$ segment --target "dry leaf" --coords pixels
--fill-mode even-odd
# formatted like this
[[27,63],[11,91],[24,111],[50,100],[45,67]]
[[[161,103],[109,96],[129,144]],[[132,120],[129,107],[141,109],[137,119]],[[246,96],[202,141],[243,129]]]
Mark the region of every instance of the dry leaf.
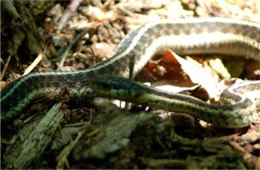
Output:
[[188,76],[189,74],[189,76],[193,83],[197,83],[199,84],[206,89],[209,94],[210,98],[214,97],[219,93],[217,89],[217,87],[218,79],[207,73],[207,72],[200,63],[197,62],[191,58],[188,58],[188,60],[186,60],[182,58],[173,52],[172,53],[173,55],[178,61],[181,65],[181,67]]

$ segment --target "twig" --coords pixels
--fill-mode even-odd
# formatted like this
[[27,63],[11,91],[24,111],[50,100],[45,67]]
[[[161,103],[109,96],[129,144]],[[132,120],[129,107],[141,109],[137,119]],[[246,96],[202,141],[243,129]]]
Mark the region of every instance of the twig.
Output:
[[57,162],[58,162],[56,166],[56,169],[64,169],[65,164],[68,167],[66,168],[70,168],[67,158],[71,152],[71,151],[74,147],[77,142],[78,142],[81,137],[86,131],[86,129],[84,129],[79,132],[78,133],[76,139],[70,142],[69,145],[64,148],[63,149],[60,153],[56,158]]
[[42,53],[40,53],[35,59],[29,66],[29,67],[26,68],[25,71],[22,76],[29,74],[40,62],[43,58],[44,54]]
[[58,26],[58,30],[61,30],[65,25],[70,18],[73,12],[74,13],[76,11],[77,7],[81,4],[82,0],[72,0],[70,4],[68,6],[63,16],[60,21]]
[[0,82],[2,80],[5,74],[7,68],[11,59],[11,55],[9,55],[7,59],[6,63],[3,69],[0,79]]
[[85,29],[85,30],[76,36],[71,42],[62,55],[62,59],[59,65],[59,67],[63,67],[65,61],[68,54],[68,53],[75,44],[79,41],[81,37],[85,35],[87,32],[88,34],[89,29]]

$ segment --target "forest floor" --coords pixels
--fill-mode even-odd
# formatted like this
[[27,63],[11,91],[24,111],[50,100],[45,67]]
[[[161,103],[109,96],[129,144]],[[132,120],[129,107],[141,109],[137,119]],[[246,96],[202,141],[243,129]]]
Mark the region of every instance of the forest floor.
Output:
[[[194,169],[260,169],[260,117],[248,127],[240,129],[226,129],[213,126],[208,123],[183,113],[174,113],[156,109],[134,105],[130,110],[123,109],[122,102],[99,98],[95,99],[91,104],[80,106],[66,103],[70,91],[64,87],[61,94],[54,94],[55,101],[50,96],[36,101],[23,111],[18,119],[6,127],[2,125],[1,146],[1,167],[6,168],[17,168],[76,169],[80,168],[89,169],[99,168],[134,169],[154,168],[159,169],[171,168]],[[40,20],[35,19],[36,28],[40,36],[33,38],[29,37],[31,27],[13,31],[21,41],[6,42],[2,37],[1,76],[1,87],[28,73],[33,72],[59,70],[82,70],[101,62],[113,56],[119,43],[127,34],[146,23],[161,19],[175,19],[197,17],[218,17],[240,19],[260,23],[260,0],[254,0],[194,0],[124,0],[120,1],[108,0],[103,3],[99,0],[94,1],[84,0],[59,1],[55,2],[46,0],[45,3],[35,2],[39,8],[32,8],[25,2],[19,4],[33,11],[44,9],[44,14]],[[175,57],[170,51],[166,50],[154,60],[149,62],[148,66],[136,77],[136,81],[148,82],[165,90],[167,84],[172,92],[185,91],[190,95],[212,103],[217,103],[218,92],[234,81],[234,77],[242,79],[260,80],[260,63],[252,60],[215,55],[211,56],[185,56],[185,62],[180,64],[178,59],[168,59]],[[182,68],[190,64],[195,65],[195,69],[188,70]],[[8,27],[8,23],[3,26],[3,34]],[[9,29],[15,29],[11,25]],[[201,75],[205,76],[202,81]]]

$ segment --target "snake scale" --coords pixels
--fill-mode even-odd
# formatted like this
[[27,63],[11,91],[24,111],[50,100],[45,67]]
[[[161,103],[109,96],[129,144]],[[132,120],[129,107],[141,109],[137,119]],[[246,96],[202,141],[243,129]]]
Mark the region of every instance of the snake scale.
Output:
[[[219,105],[211,105],[187,95],[171,94],[167,94],[147,87],[122,78],[117,78],[113,76],[123,75],[128,78],[131,62],[134,62],[133,73],[134,76],[143,68],[151,57],[157,52],[165,48],[171,48],[177,53],[182,55],[197,54],[220,54],[234,56],[240,56],[260,61],[260,24],[256,23],[232,19],[216,18],[192,18],[190,19],[166,20],[160,20],[143,25],[126,36],[120,43],[113,57],[103,62],[85,70],[73,71],[66,71],[38,72],[32,73],[18,79],[11,83],[1,91],[1,121],[10,121],[17,117],[25,107],[26,107],[35,99],[49,94],[53,92],[58,92],[66,85],[69,89],[71,99],[88,97],[89,93],[89,85],[98,95],[110,98],[117,98],[133,102],[146,104],[153,107],[164,108],[173,111],[178,111],[187,112],[218,126],[234,128],[248,126],[254,119],[258,105],[260,96],[256,95],[255,100],[236,93],[236,87],[231,90],[225,90],[229,93],[231,104]],[[250,82],[244,86],[240,85],[238,89],[247,89],[260,91],[260,80]],[[127,97],[122,98],[122,95],[130,95]],[[135,93],[130,89],[135,89]]]

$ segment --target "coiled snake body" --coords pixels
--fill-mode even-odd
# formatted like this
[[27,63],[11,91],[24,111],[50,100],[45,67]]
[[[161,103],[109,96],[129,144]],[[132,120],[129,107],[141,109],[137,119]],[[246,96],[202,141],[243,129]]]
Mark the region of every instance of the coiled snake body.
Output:
[[[260,96],[258,94],[253,100],[236,93],[235,86],[230,90],[226,90],[232,101],[232,104],[220,105],[211,105],[189,96],[175,94],[166,94],[135,83],[131,81],[108,76],[102,77],[98,77],[101,75],[122,75],[126,78],[129,74],[129,67],[134,61],[133,74],[134,76],[145,66],[147,62],[155,53],[164,48],[170,48],[179,54],[220,54],[236,56],[242,56],[260,61],[260,24],[230,19],[216,18],[194,18],[192,19],[168,20],[155,21],[142,26],[128,35],[125,39],[121,41],[114,56],[111,58],[97,65],[85,70],[64,72],[59,71],[31,73],[11,83],[1,91],[1,121],[9,121],[13,119],[33,100],[39,97],[44,96],[52,92],[59,92],[64,85],[69,87],[71,97],[83,96],[88,96],[88,91],[89,85],[98,95],[113,98],[117,98],[133,102],[146,104],[154,107],[163,108],[174,111],[182,111],[187,112],[218,126],[234,128],[248,126],[254,119]],[[260,92],[260,81],[254,81],[238,88],[245,89],[249,88]],[[136,89],[134,94],[130,89]],[[129,97],[122,97],[122,95],[129,95]],[[103,77],[105,80],[100,81]]]

